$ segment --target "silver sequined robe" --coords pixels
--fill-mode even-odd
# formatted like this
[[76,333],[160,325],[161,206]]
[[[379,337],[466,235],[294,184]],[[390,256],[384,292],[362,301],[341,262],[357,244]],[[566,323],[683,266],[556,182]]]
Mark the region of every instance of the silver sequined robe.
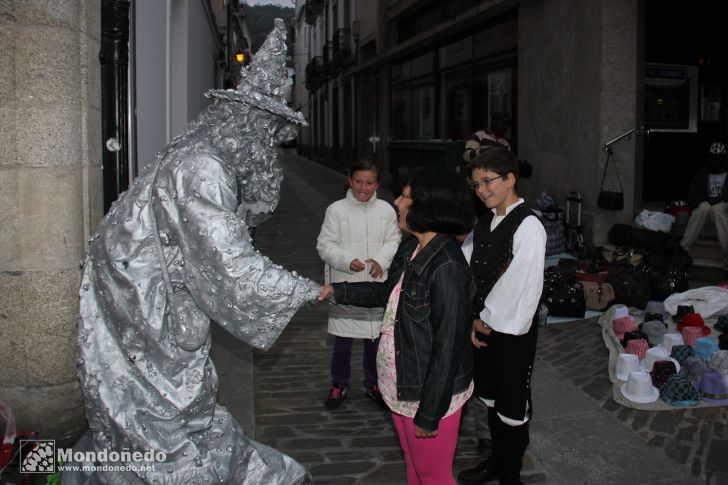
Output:
[[139,177],[108,213],[98,232],[91,237],[82,280],[78,342],[78,367],[91,432],[77,445],[77,449],[150,450],[163,451],[168,458],[152,472],[95,473],[80,480],[64,476],[64,484],[87,480],[91,483],[161,483],[191,484],[214,483],[277,484],[307,483],[309,479],[303,467],[282,453],[249,440],[226,409],[216,403],[217,375],[209,354],[210,336],[198,351],[187,352],[176,345],[167,325],[167,299],[150,219],[149,186],[154,178],[154,207],[172,283],[187,288],[198,307],[237,338],[261,349],[269,348],[300,306],[318,296],[320,286],[272,263],[252,247],[245,222],[235,214],[242,214],[235,172],[210,150],[192,145],[186,150],[167,149],[155,180],[153,166]]

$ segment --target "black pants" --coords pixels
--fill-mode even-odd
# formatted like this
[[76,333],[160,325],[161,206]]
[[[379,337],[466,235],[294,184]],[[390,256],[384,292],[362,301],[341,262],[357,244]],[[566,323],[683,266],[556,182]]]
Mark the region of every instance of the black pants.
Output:
[[529,422],[518,426],[511,426],[503,422],[498,416],[495,408],[488,407],[488,418],[492,436],[493,452],[489,460],[490,464],[489,468],[501,471],[500,485],[510,485],[521,484],[520,477],[520,472],[525,451],[530,441],[529,434]]

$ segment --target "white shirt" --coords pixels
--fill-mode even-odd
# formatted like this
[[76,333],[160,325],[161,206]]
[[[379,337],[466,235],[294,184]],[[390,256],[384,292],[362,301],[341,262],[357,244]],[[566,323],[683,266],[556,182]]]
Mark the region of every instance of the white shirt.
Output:
[[[484,307],[480,314],[480,319],[497,332],[515,335],[522,335],[528,332],[538,307],[542,291],[546,241],[546,233],[541,223],[533,214],[523,220],[513,236],[513,258],[509,266],[485,299]],[[506,216],[498,216],[493,208],[494,216],[491,223],[491,232]],[[506,215],[516,207],[525,201],[520,197],[517,202],[506,208]]]

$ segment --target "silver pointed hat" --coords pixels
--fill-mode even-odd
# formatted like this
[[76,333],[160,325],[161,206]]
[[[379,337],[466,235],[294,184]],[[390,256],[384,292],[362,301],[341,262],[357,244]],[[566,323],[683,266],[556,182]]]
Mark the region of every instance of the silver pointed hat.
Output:
[[230,101],[244,103],[259,109],[284,117],[290,121],[304,126],[308,124],[302,113],[294,110],[286,104],[285,95],[285,81],[287,77],[287,70],[285,64],[286,48],[286,30],[283,20],[276,18],[274,22],[274,27],[260,48],[253,57],[251,65],[241,67],[241,79],[236,89],[218,90],[209,90],[205,96]]

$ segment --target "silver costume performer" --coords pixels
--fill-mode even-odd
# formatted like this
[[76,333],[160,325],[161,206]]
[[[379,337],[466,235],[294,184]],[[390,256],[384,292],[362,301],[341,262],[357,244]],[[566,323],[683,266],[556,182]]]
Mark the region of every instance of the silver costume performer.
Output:
[[[313,483],[303,466],[275,450],[248,439],[226,409],[216,403],[217,375],[210,357],[209,320],[215,321],[236,337],[258,348],[269,348],[298,309],[319,295],[320,285],[277,266],[253,248],[248,231],[272,213],[279,200],[282,169],[277,160],[275,145],[295,133],[294,123],[305,124],[302,115],[286,106],[283,95],[285,44],[285,24],[279,19],[250,66],[244,67],[238,89],[207,92],[216,101],[159,155],[112,207],[90,241],[81,284],[77,363],[90,429],[73,451],[152,450],[166,453],[166,461],[155,464],[155,471],[122,471],[64,474],[62,483],[247,484],[263,485]],[[206,318],[185,334],[176,332],[170,316],[178,309],[170,308],[157,241],[161,242],[173,293]],[[125,462],[142,466],[144,462]]]

